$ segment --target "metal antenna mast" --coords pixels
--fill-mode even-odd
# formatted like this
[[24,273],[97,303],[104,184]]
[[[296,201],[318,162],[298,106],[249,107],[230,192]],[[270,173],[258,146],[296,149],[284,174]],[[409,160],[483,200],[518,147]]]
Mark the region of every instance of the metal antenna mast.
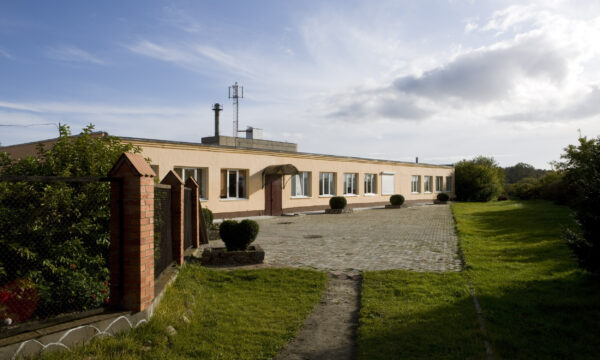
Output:
[[239,86],[236,81],[235,84],[229,87],[229,98],[233,100],[233,137],[237,137],[238,131],[239,133],[238,126],[239,102],[239,98],[243,98],[243,86]]

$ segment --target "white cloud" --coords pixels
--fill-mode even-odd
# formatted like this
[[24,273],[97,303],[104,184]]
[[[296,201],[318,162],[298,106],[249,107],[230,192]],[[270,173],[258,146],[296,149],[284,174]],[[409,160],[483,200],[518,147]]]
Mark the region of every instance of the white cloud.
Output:
[[229,73],[238,74],[248,77],[255,77],[253,71],[243,64],[244,55],[231,55],[215,47],[200,43],[192,42],[161,44],[147,40],[140,40],[135,43],[124,46],[135,53],[173,64],[191,71],[207,75],[214,75],[214,67],[218,68],[222,71]]
[[560,87],[567,74],[567,59],[568,55],[543,35],[534,34],[530,36],[520,36],[514,41],[495,44],[491,46],[465,52],[443,66],[426,71],[422,76],[407,76],[396,79],[393,84],[399,91],[435,99],[458,98],[466,102],[476,102],[497,101],[509,96],[516,84],[522,79],[537,79],[541,81],[548,81]]
[[93,55],[86,51],[76,47],[72,46],[68,46],[64,45],[64,46],[55,47],[51,47],[46,50],[46,56],[50,58],[55,60],[67,62],[82,63],[91,63],[97,65],[105,65],[108,63],[98,57]]

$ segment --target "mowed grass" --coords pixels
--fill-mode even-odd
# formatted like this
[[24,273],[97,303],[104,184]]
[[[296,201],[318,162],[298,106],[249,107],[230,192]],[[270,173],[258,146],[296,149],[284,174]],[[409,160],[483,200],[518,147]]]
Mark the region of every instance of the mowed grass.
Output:
[[489,337],[496,358],[511,359],[598,359],[600,352],[600,282],[598,277],[581,270],[570,250],[561,237],[561,229],[565,226],[574,226],[569,209],[541,201],[529,201],[519,202],[507,201],[484,203],[462,203],[452,204],[469,275],[472,279],[482,307]]
[[[295,334],[319,300],[326,283],[326,274],[314,271],[293,269],[272,269],[225,271],[210,270],[193,264],[183,266],[176,281],[168,290],[150,322],[131,331],[109,338],[93,341],[68,353],[64,352],[49,354],[44,359],[258,359],[272,359]],[[166,329],[170,325],[178,332],[174,335],[168,335]],[[184,321],[184,316],[188,318],[189,322]]]
[[489,339],[495,359],[600,359],[600,282],[599,277],[580,270],[570,250],[561,238],[561,231],[564,226],[574,226],[569,209],[541,201],[511,202],[457,203],[452,205],[467,268],[462,273],[422,273],[402,271],[368,272],[364,274],[358,336],[358,359],[487,359],[472,299],[469,293],[469,278],[473,283],[481,305]]
[[362,307],[360,311],[358,335],[358,359],[481,359],[485,357],[485,351],[467,281],[461,273],[422,273],[392,270],[393,271],[368,272],[363,275],[362,300]]

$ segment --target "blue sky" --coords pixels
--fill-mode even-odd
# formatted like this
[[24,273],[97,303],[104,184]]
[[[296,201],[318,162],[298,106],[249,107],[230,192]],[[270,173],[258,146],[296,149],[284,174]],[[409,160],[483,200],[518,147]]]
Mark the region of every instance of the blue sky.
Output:
[[[449,163],[479,155],[493,156],[505,167],[523,161],[545,169],[560,156],[563,147],[576,141],[579,129],[586,136],[600,135],[600,5],[589,1],[550,1],[528,2],[492,1],[147,1],[15,1],[0,1],[0,125],[27,125],[65,122],[77,133],[88,123],[115,135],[197,142],[213,133],[212,103],[219,102],[224,106],[221,129],[226,136],[232,134],[232,108],[226,89],[236,81],[245,87],[245,96],[240,105],[240,125],[262,128],[268,139],[298,142],[300,151],[411,161],[417,156],[425,163]],[[0,126],[0,144],[5,145],[56,137],[56,126]]]

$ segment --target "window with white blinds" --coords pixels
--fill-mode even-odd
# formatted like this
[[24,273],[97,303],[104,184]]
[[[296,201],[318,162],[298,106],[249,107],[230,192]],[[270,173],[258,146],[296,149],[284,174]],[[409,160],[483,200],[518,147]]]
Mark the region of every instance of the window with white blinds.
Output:
[[382,182],[382,195],[390,195],[394,194],[394,174],[384,173],[383,172],[381,176]]

